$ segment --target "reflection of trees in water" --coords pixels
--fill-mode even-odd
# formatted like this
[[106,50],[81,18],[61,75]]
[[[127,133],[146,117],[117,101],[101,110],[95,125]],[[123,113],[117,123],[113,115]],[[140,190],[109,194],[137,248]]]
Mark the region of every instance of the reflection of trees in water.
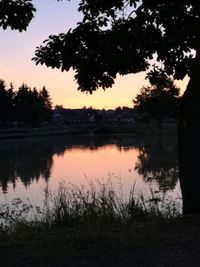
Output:
[[109,134],[111,135],[82,135],[81,137],[77,135],[78,136],[70,136],[67,140],[68,146],[67,148],[69,149],[73,147],[79,147],[82,149],[90,149],[91,151],[95,150],[95,151],[102,147],[106,145],[115,145],[116,147],[119,151],[132,149],[132,148],[137,146],[138,144],[133,136],[134,135],[115,135]]
[[145,181],[151,182],[155,179],[159,185],[161,190],[173,189],[175,187],[178,177],[178,173],[176,143],[176,138],[151,138],[148,140],[143,137],[138,139],[132,135],[122,135],[114,136],[110,135],[106,136],[96,135],[79,135],[75,136],[71,136],[51,138],[45,138],[38,140],[21,141],[18,143],[2,144],[0,142],[0,185],[3,191],[7,192],[8,183],[11,183],[14,188],[19,180],[27,187],[34,181],[37,181],[42,178],[46,180],[50,177],[54,154],[63,156],[66,150],[69,150],[78,147],[88,149],[94,151],[106,145],[115,145],[118,150],[123,151],[135,148],[139,148],[139,154],[137,166],[138,172],[144,176]]
[[175,187],[179,178],[178,162],[177,147],[177,141],[176,137],[151,137],[151,135],[148,139],[144,139],[144,144],[139,149],[138,161],[135,168],[137,169],[139,174],[143,175],[144,181],[150,183],[154,181],[158,184],[160,190],[165,192],[168,190],[173,190]]
[[51,138],[46,138],[35,140],[23,140],[12,142],[4,142],[0,143],[0,186],[5,193],[7,190],[8,184],[12,184],[13,188],[15,188],[18,181],[21,181],[26,188],[34,181],[38,182],[41,178],[48,180],[50,176],[53,162],[53,154],[63,156],[66,150],[72,149],[75,147],[81,147],[81,149],[90,149],[92,152],[105,145],[110,144],[116,145],[116,147],[120,150],[128,149],[129,145],[133,147],[134,142],[133,137],[128,137],[120,136],[116,137],[111,135],[105,136],[95,135],[97,136],[85,135],[79,136],[75,136],[71,136]]
[[0,146],[0,185],[2,188],[3,192],[6,192],[7,190],[8,183],[12,183],[15,189],[16,183],[19,179],[26,187],[30,185],[34,180],[38,181],[40,177],[45,178],[43,179],[48,180],[51,172],[52,162],[52,148],[47,142],[41,143],[35,143],[27,142],[29,143],[12,144]]
[[127,151],[134,148],[139,148],[138,164],[136,164],[136,168],[141,175],[143,175],[145,182],[151,182],[156,181],[159,187],[159,189],[165,192],[168,190],[173,190],[175,187],[179,178],[178,164],[177,137],[175,136],[145,136],[139,137],[131,135],[84,135],[80,136],[68,136],[65,143],[61,141],[59,146],[56,147],[60,147],[60,155],[63,153],[63,144],[65,144],[64,152],[67,149],[71,149],[76,147],[88,150],[95,151],[101,148],[106,145],[115,145],[119,151]]

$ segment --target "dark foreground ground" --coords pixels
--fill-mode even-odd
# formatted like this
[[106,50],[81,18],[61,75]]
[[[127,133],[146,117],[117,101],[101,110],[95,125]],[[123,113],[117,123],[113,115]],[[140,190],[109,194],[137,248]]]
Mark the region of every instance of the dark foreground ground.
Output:
[[144,267],[148,266],[163,267],[167,266],[171,267],[176,266],[193,266],[197,267],[200,266],[200,218],[188,218],[174,222],[149,222],[137,223],[131,226],[119,225],[111,225],[103,226],[97,225],[70,227],[62,227],[46,230],[36,229],[38,228],[30,229],[27,227],[23,227],[16,232],[11,234],[1,234],[0,241],[0,267],[21,266],[44,266],[54,267],[61,266],[104,266],[139,266]]

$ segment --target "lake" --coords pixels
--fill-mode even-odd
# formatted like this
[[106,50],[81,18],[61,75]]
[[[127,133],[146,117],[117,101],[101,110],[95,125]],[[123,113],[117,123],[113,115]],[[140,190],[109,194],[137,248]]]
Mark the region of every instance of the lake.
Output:
[[44,190],[47,186],[51,191],[56,191],[60,182],[71,183],[79,186],[82,185],[88,186],[91,182],[98,183],[106,183],[110,180],[116,188],[122,188],[125,195],[128,195],[131,186],[135,185],[135,195],[143,195],[146,200],[153,196],[167,200],[174,200],[181,203],[181,193],[179,179],[177,152],[177,136],[149,136],[119,135],[108,136],[96,135],[77,135],[70,136],[47,138],[16,140],[14,141],[8,140],[0,142],[0,197],[1,203],[8,202],[15,198],[19,198],[25,201],[28,199],[33,205],[41,205],[44,198]]

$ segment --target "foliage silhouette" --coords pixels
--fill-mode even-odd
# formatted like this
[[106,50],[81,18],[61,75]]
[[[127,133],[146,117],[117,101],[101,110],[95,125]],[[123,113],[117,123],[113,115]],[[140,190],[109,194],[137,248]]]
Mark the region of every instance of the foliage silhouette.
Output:
[[8,27],[9,27],[13,30],[17,30],[21,31],[26,30],[30,22],[34,16],[34,12],[37,10],[33,7],[32,0],[14,0],[16,1],[10,0],[1,0],[0,3],[0,25],[4,30]]
[[5,145],[1,144],[0,151],[0,185],[4,193],[7,192],[8,183],[12,184],[14,188],[19,180],[23,183],[26,188],[34,181],[38,181],[41,177],[47,181],[48,181],[51,171],[53,160],[52,161],[53,147],[47,142],[39,142],[35,141],[35,142],[16,143],[6,144]]
[[[183,186],[185,180],[190,171],[192,171],[195,182],[198,178],[198,163],[196,160],[200,146],[200,114],[199,110],[200,102],[199,77],[200,61],[200,2],[196,0],[170,1],[166,0],[114,0],[108,1],[100,0],[80,0],[78,9],[83,15],[83,19],[77,25],[76,29],[71,29],[66,33],[62,33],[58,35],[51,35],[48,39],[44,41],[43,45],[37,48],[34,59],[37,64],[44,64],[49,67],[61,69],[63,71],[68,71],[71,67],[75,72],[75,79],[79,85],[77,89],[91,93],[99,88],[105,89],[112,86],[118,74],[122,75],[144,71],[153,73],[156,68],[152,68],[152,61],[156,64],[161,73],[165,73],[171,76],[175,79],[183,79],[187,74],[190,79],[185,92],[181,100],[180,105],[179,138],[179,161],[180,174]],[[200,213],[200,193],[193,198],[199,203],[197,210],[192,209],[192,212]],[[30,19],[33,15],[34,8],[30,5],[28,10],[29,14],[28,19],[25,24],[25,29]],[[1,21],[5,12],[0,15],[1,25],[6,28],[6,23]],[[13,6],[8,7],[9,13],[9,17],[5,16],[6,20],[11,17],[10,13]],[[14,1],[17,3],[31,2],[32,1]],[[5,1],[1,2],[6,6]],[[22,14],[17,13],[17,17]],[[14,23],[13,29],[16,28]]]
[[178,163],[177,144],[178,146],[176,137],[170,136],[164,136],[162,137],[158,137],[153,139],[148,137],[144,138],[144,142],[143,146],[140,146],[139,149],[138,161],[135,168],[139,174],[143,175],[144,182],[152,183],[157,182],[160,191],[166,192],[169,190],[174,190],[177,184],[179,177]]
[[[166,77],[162,82],[157,83],[156,81],[152,81],[152,86],[142,87],[139,94],[136,95],[135,99],[133,99],[134,107],[137,111],[141,121],[149,122],[152,120],[157,120],[159,127],[163,121],[167,119],[172,119],[176,120],[178,115],[178,104],[179,88],[176,87],[172,79]],[[155,74],[154,77],[155,79]]]
[[79,11],[83,13],[83,20],[77,24],[77,27],[59,35],[51,35],[48,40],[45,40],[43,45],[37,48],[35,60],[37,64],[45,64],[50,67],[68,71],[71,68],[75,70],[75,78],[79,85],[79,90],[91,92],[101,87],[104,89],[113,85],[115,77],[118,73],[122,75],[130,73],[135,73],[150,70],[151,63],[149,60],[155,58],[157,62],[162,63],[163,69],[168,75],[172,75],[174,78],[181,79],[187,74],[191,76],[194,54],[191,49],[198,49],[198,42],[199,4],[195,1],[181,1],[181,2],[157,0],[154,1],[124,0],[107,1],[89,0],[80,1],[79,7]]
[[32,89],[23,83],[19,88],[18,91],[14,91],[14,87],[12,83],[8,89],[6,85],[4,80],[0,80],[0,121],[4,123],[10,122],[17,121],[23,122],[31,124],[38,124],[43,121],[50,121],[52,113],[52,106],[51,99],[49,93],[45,87],[44,87],[39,91],[35,88]]
[[[151,74],[151,79],[155,79],[158,73],[169,75],[174,79],[182,79],[188,75],[190,79],[186,89],[180,102],[179,133],[179,164],[181,184],[183,189],[183,194],[186,192],[185,185],[189,188],[186,193],[191,197],[183,197],[186,207],[185,212],[200,213],[200,194],[193,190],[196,184],[200,190],[200,184],[195,181],[199,180],[198,164],[197,160],[200,147],[200,114],[199,110],[200,104],[199,76],[200,62],[200,2],[195,0],[172,1],[162,0],[122,0],[102,1],[96,0],[92,1],[88,0],[82,0],[79,5],[79,11],[83,13],[83,18],[81,22],[77,24],[77,27],[59,35],[51,35],[48,40],[44,41],[43,45],[37,48],[36,55],[33,59],[38,64],[44,64],[49,67],[56,68],[68,71],[71,67],[75,72],[75,78],[79,86],[79,90],[91,93],[99,88],[107,88],[112,86],[117,75],[118,74],[122,75],[144,71]],[[188,179],[193,180],[190,184],[184,182]],[[162,79],[158,79],[157,83],[162,84]],[[191,199],[190,203],[186,204],[188,199]]]
[[4,80],[1,79],[0,82],[0,121],[4,122],[11,121],[14,114],[13,115],[14,98],[15,94],[13,90],[13,86],[11,83],[10,88],[5,88],[7,87]]

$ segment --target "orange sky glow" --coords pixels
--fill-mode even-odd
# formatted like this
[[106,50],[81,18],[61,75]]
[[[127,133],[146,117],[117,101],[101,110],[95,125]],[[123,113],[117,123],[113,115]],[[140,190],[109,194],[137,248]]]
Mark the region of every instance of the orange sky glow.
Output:
[[[16,89],[24,82],[31,87],[35,87],[40,90],[45,85],[51,96],[53,105],[62,105],[66,108],[79,108],[92,106],[95,108],[103,108],[108,109],[120,106],[126,106],[133,107],[132,100],[143,85],[149,84],[145,79],[145,73],[117,77],[114,86],[104,91],[100,89],[91,95],[77,91],[77,85],[74,79],[72,71],[62,73],[60,70],[53,70],[43,66],[36,66],[31,59],[34,55],[35,48],[41,44],[50,34],[57,34],[61,32],[66,32],[69,28],[74,27],[80,18],[80,15],[77,11],[78,0],[62,2],[58,2],[49,0],[32,0],[38,10],[27,31],[22,33],[16,32],[9,30],[4,31],[0,30],[1,41],[0,46],[0,79],[5,80],[7,85],[12,81]],[[175,83],[181,88],[181,92],[185,90],[188,79],[181,81]]]

